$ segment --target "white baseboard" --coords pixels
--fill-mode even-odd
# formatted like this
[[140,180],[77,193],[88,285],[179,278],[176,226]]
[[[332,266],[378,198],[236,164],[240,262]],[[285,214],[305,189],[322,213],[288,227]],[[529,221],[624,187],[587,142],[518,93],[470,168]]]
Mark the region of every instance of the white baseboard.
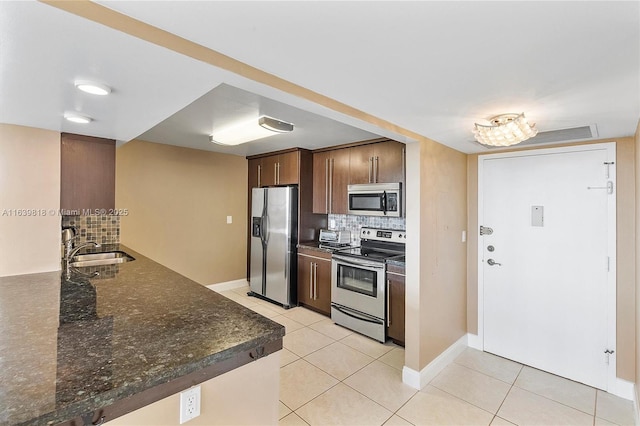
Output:
[[237,280],[207,285],[206,287],[217,292],[219,292],[233,289],[243,287],[248,285],[248,280],[244,279]]
[[635,413],[634,424],[636,425],[640,425],[640,412],[638,392],[638,386],[636,383],[634,386],[634,400],[633,398],[634,406],[634,415]]
[[483,342],[481,337],[477,335],[469,333],[467,335],[467,343],[469,347],[482,351],[483,351]]
[[635,384],[631,382],[624,380],[625,379],[616,378],[613,389],[609,389],[608,392],[612,394],[628,400],[635,401],[635,397],[636,393]]
[[457,341],[444,351],[419,372],[404,366],[403,371],[403,383],[416,389],[422,389],[459,355],[467,348],[467,335],[464,335]]

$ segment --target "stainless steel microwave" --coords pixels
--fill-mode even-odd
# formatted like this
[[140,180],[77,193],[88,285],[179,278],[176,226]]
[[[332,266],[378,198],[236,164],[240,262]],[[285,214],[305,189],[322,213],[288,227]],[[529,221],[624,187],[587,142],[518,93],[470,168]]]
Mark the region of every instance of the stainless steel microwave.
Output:
[[358,184],[348,185],[348,213],[355,215],[371,215],[376,216],[399,217],[402,215],[401,208],[401,183],[375,183],[373,184]]

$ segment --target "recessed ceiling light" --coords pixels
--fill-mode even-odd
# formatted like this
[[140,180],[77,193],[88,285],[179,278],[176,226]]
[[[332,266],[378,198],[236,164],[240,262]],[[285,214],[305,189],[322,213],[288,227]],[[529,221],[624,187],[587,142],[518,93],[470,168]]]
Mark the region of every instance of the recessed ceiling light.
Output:
[[74,123],[85,124],[89,123],[94,120],[91,117],[76,113],[72,112],[65,112],[64,114],[64,118],[69,121]]
[[110,87],[100,83],[91,82],[91,81],[78,80],[73,84],[80,90],[91,94],[103,96],[112,92]]

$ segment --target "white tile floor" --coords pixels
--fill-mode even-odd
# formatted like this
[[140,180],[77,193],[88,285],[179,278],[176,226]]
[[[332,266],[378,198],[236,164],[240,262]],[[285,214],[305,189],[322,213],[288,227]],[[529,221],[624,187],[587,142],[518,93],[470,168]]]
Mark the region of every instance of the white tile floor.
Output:
[[405,350],[391,343],[382,344],[333,324],[329,318],[303,308],[283,309],[268,302],[246,296],[247,288],[238,288],[220,293],[284,325],[286,332],[281,353],[280,425],[547,425],[634,425],[633,403],[601,391],[489,354],[469,348],[419,392],[402,383],[401,378]]

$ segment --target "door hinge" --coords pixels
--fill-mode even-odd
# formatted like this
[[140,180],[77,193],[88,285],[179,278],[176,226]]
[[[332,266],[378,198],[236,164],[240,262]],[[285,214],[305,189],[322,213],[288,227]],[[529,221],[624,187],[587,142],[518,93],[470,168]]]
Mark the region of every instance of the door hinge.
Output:
[[489,227],[481,226],[480,227],[480,235],[492,235],[493,231],[493,229]]
[[606,348],[604,352],[605,354],[605,361],[608,366],[610,361],[610,356],[616,351],[608,349],[607,349]]

